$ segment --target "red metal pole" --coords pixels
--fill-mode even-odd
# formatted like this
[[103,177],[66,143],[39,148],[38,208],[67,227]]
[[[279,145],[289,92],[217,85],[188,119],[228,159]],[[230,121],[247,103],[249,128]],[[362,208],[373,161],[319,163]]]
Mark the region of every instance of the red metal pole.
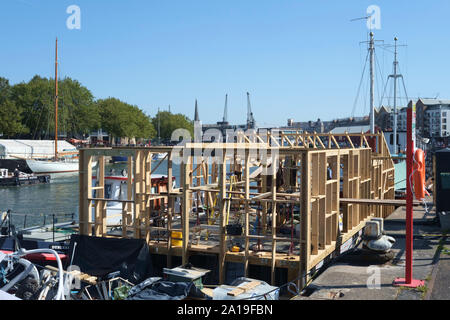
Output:
[[412,106],[407,109],[407,176],[407,187],[406,194],[407,192],[406,207],[406,261],[405,280],[406,284],[412,284],[412,263],[413,241],[413,196],[411,178],[412,180],[413,166],[414,145],[412,129],[413,111]]
[[415,104],[411,102],[408,107],[407,112],[407,175],[406,192],[407,196],[406,203],[406,235],[405,244],[406,250],[405,273],[405,278],[399,278],[394,281],[394,285],[415,288],[426,285],[423,280],[414,280],[413,277],[413,200],[414,198],[412,182],[413,164],[414,166],[413,159],[415,151]]

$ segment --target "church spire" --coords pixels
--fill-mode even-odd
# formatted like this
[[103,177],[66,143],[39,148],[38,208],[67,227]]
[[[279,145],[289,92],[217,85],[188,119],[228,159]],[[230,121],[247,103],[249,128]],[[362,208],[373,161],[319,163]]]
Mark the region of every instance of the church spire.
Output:
[[198,107],[197,98],[195,101],[195,112],[194,121],[200,121],[198,111]]

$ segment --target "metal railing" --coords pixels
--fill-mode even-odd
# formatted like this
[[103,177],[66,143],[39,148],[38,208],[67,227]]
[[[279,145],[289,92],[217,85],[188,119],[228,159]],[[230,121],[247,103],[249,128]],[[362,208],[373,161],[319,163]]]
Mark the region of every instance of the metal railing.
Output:
[[55,239],[55,232],[57,232],[56,224],[63,223],[74,222],[76,218],[75,213],[61,213],[39,214],[32,214],[16,213],[9,210],[1,213],[0,229],[2,230],[2,234],[8,234],[10,235],[13,229],[16,231],[22,231],[26,230],[29,231],[40,228],[47,227],[51,228],[53,235],[53,242]]

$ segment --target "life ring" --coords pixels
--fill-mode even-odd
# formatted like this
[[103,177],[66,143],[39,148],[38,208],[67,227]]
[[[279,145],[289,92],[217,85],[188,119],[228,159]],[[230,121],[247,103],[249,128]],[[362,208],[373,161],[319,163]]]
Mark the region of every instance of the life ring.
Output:
[[414,190],[415,196],[417,200],[423,200],[425,197],[426,190],[425,189],[425,176],[426,172],[425,165],[425,154],[423,150],[419,149],[417,149],[414,155],[414,165],[413,169],[414,175],[413,174],[414,182]]

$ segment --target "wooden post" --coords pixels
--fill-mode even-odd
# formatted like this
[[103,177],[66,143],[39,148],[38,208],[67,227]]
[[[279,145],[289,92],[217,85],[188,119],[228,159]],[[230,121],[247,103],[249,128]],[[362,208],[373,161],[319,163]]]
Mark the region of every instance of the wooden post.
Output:
[[136,150],[134,159],[133,174],[134,179],[133,196],[134,203],[133,204],[133,212],[134,238],[138,239],[141,238],[140,222],[141,212],[141,204],[143,195],[142,184],[142,160],[141,151]]
[[[128,230],[129,221],[130,214],[134,205],[133,203],[129,202],[125,203],[123,203],[122,208],[122,237],[127,238],[128,236],[127,230]],[[128,176],[126,184],[127,184],[127,200],[132,200],[133,194],[133,176],[132,178],[133,170],[133,158],[132,156],[128,156],[127,165],[128,170],[127,171]]]
[[168,167],[167,171],[168,181],[168,207],[167,212],[168,216],[167,227],[167,232],[168,236],[167,243],[167,267],[170,268],[172,267],[172,235],[171,237],[172,229],[172,225],[174,210],[175,203],[175,199],[172,195],[173,189],[173,153],[169,151],[168,160]]
[[181,165],[181,170],[183,173],[183,179],[182,183],[183,189],[183,196],[182,219],[182,264],[184,265],[188,263],[188,256],[189,234],[189,222],[191,206],[191,201],[192,191],[189,190],[190,188],[193,173],[191,169],[192,167],[192,157],[190,154],[188,157],[184,157],[184,161]]
[[87,186],[86,178],[87,174],[85,171],[85,150],[81,149],[79,152],[79,231],[81,235],[86,235],[86,230],[85,225],[87,221],[87,217],[88,213],[87,204],[88,201],[86,192]]
[[219,254],[219,284],[223,284],[225,281],[225,261],[227,249],[226,248],[226,232],[225,221],[227,204],[226,195],[226,164],[227,160],[225,152],[221,161],[223,162],[218,165],[219,173],[219,195],[220,219],[220,231]]
[[276,254],[276,247],[277,243],[276,239],[277,233],[277,209],[276,203],[277,191],[277,172],[278,158],[272,158],[272,171],[271,169],[272,179],[271,191],[272,193],[272,252],[271,257],[272,255],[271,266],[271,281],[272,285],[275,285]]
[[[152,162],[152,153],[149,151],[145,151],[145,175],[144,173],[145,180],[145,191],[146,197],[152,197],[152,182],[151,178]],[[147,243],[149,243],[151,238],[150,222],[153,206],[154,201],[149,201],[145,197],[145,227],[146,233],[145,238]]]
[[246,150],[245,157],[245,167],[244,172],[245,186],[245,202],[244,206],[245,214],[245,254],[244,271],[245,277],[248,277],[248,270],[249,248],[249,229],[250,227],[249,222],[249,218],[250,186],[250,150]]
[[88,199],[92,197],[92,156],[89,155],[86,150],[82,150],[80,156],[80,161],[79,165],[80,169],[80,201],[80,234],[90,236],[92,233],[92,201]]
[[300,264],[299,268],[300,274],[299,288],[302,289],[306,286],[309,280],[308,270],[309,268],[309,260],[311,252],[311,241],[310,243],[311,235],[311,201],[310,178],[311,177],[310,166],[311,155],[309,151],[305,151],[302,155],[301,170],[301,181],[300,214],[301,227],[300,234]]
[[[95,200],[95,236],[99,237],[106,234],[106,217],[105,202],[100,200]],[[98,186],[96,186],[96,198],[100,199],[104,199],[104,175],[105,161],[104,156],[99,156],[98,159],[97,182]]]
[[[267,234],[267,218],[268,206],[268,202],[263,202],[262,205],[262,233],[265,237]],[[267,178],[268,174],[267,169],[267,165],[262,163],[263,173],[261,176],[261,181],[262,189],[261,193],[266,193],[267,191]]]

